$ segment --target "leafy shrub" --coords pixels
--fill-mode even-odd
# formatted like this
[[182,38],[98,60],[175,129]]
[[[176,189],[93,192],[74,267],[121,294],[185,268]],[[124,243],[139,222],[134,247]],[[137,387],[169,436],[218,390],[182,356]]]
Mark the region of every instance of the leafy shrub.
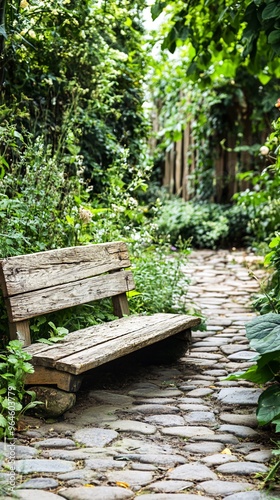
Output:
[[[36,137],[41,134],[47,137],[53,153],[57,151],[63,137],[68,136],[69,141],[64,156],[83,155],[85,177],[90,180],[93,193],[102,193],[110,183],[110,177],[106,171],[118,156],[122,148],[128,148],[130,166],[140,162],[148,125],[143,109],[143,89],[142,80],[145,73],[146,53],[143,44],[143,30],[141,24],[141,12],[145,5],[143,0],[106,1],[94,2],[87,0],[80,2],[53,0],[47,3],[37,0],[26,2],[11,0],[7,3],[0,39],[4,35],[6,39],[1,56],[0,80],[1,86],[0,100],[3,104],[1,116],[8,115],[8,123],[14,120],[20,133],[28,129]],[[11,164],[16,158],[9,145],[5,155],[6,163]],[[68,127],[65,127],[65,114],[69,111]]]
[[[260,426],[271,424],[275,427],[276,434],[280,433],[280,314],[269,313],[255,318],[246,325],[246,335],[250,342],[250,347],[258,352],[255,358],[256,364],[250,367],[244,372],[238,372],[227,377],[227,380],[235,380],[244,379],[255,383],[261,386],[268,383],[268,386],[259,397],[257,411],[257,419]],[[275,476],[277,470],[280,466],[280,459],[273,468],[273,473]],[[279,450],[275,450],[275,455],[279,455]],[[271,470],[269,476],[273,475]]]
[[32,335],[32,341],[41,341],[41,339],[49,339],[48,342],[53,342],[53,338],[58,339],[54,341],[59,341],[59,337],[63,338],[65,331],[71,332],[116,319],[113,313],[112,300],[107,298],[102,300],[82,305],[69,308],[36,318],[32,319],[30,323],[30,327]]
[[187,255],[181,252],[177,254],[170,255],[170,251],[164,250],[164,248],[152,246],[144,250],[135,252],[132,258],[132,268],[137,290],[129,293],[129,302],[132,313],[145,313],[150,314],[158,312],[199,314],[186,302],[186,298],[189,282],[183,268],[187,263]]
[[179,237],[185,240],[190,240],[192,245],[197,248],[216,248],[219,246],[227,246],[234,245],[241,246],[245,244],[248,232],[247,230],[249,217],[248,213],[239,207],[235,206],[230,207],[211,203],[204,203],[184,202],[182,199],[174,197],[163,204],[160,215],[157,221],[159,234],[164,235],[169,237],[172,244],[175,244]]
[[[273,130],[264,145],[260,149],[260,154],[264,163],[264,167],[261,173],[257,173],[254,171],[249,171],[238,175],[241,180],[249,181],[252,186],[252,188],[239,193],[234,196],[240,206],[249,211],[251,215],[250,228],[251,233],[257,244],[264,241],[269,242],[276,232],[280,230],[280,211],[279,188],[280,158],[280,117],[272,123]],[[280,102],[279,98],[275,106],[280,108]]]
[[[35,400],[35,392],[25,390],[24,385],[25,374],[34,372],[33,366],[29,362],[31,356],[22,349],[22,342],[15,340],[9,343],[6,348],[6,352],[0,355],[0,406],[1,410],[0,419],[0,440],[4,437],[10,438],[14,437],[14,432],[16,431],[18,422],[21,416],[24,412],[40,403]],[[31,396],[31,401],[26,406],[24,400],[27,395]]]
[[272,312],[280,314],[280,234],[277,234],[272,240],[269,245],[270,252],[266,254],[264,261],[264,265],[268,267],[269,272],[268,277],[266,281],[261,283],[261,293],[257,295],[257,296],[253,302],[254,307],[262,314],[264,314],[272,311]]

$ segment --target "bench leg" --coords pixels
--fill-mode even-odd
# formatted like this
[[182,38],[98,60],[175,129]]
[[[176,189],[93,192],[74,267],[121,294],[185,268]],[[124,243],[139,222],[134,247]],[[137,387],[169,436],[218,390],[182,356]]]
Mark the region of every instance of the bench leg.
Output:
[[68,392],[77,392],[81,385],[83,377],[82,375],[73,375],[69,373],[55,370],[53,369],[40,366],[34,366],[35,371],[31,374],[27,374],[25,381],[25,385],[56,385],[58,388]]

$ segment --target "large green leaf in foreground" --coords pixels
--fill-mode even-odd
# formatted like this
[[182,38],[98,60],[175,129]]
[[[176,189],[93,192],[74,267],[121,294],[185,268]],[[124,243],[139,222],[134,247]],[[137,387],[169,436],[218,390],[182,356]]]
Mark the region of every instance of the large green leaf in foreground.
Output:
[[259,354],[263,354],[280,350],[280,315],[273,313],[269,313],[264,315],[256,317],[250,322],[246,326],[247,338],[249,339],[251,348],[256,350]]
[[258,402],[257,418],[259,425],[265,425],[273,421],[276,417],[280,416],[280,384],[274,384],[264,391],[261,395]]

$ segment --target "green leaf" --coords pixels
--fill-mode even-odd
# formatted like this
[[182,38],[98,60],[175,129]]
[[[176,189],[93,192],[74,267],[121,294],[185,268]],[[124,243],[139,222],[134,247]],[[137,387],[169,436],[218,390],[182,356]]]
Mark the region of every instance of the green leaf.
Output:
[[63,327],[57,327],[57,333],[62,336],[64,336],[68,334],[69,332],[69,330]]
[[135,290],[130,290],[132,291],[127,292],[127,295],[129,298],[134,297],[142,294],[140,293],[142,292],[139,292]]
[[5,398],[2,403],[2,407],[9,410],[9,408],[13,407],[13,410],[17,412],[21,410],[22,408],[22,404],[20,402],[16,401],[11,401],[10,399],[6,398]]
[[167,4],[167,2],[165,1],[158,1],[151,7],[151,11],[152,19],[154,20],[159,16]]
[[262,84],[265,85],[271,80],[272,76],[266,75],[264,73],[260,73],[258,76],[259,79]]
[[273,351],[262,354],[258,357],[257,362],[259,367],[262,368],[268,364],[275,374],[279,373],[280,367],[280,352],[279,350],[277,351]]
[[257,384],[263,384],[273,379],[274,378],[274,374],[269,367],[270,366],[261,367],[257,365],[254,365],[250,367],[244,372],[237,372],[228,376],[225,380],[237,380],[242,379],[247,380],[253,382]]
[[250,344],[251,348],[256,350],[259,354],[265,354],[270,352],[279,351],[280,349],[280,329],[279,327],[272,332],[272,333],[261,339],[255,339],[250,342]]
[[[275,430],[277,433],[280,432],[280,418],[276,418],[278,419],[274,419],[272,423],[276,425],[276,429]],[[274,450],[274,454],[279,454],[280,456],[280,450]]]
[[39,405],[43,405],[45,404],[41,401],[33,401],[29,403],[24,407],[23,412],[25,412],[30,409],[34,408]]
[[269,3],[264,9],[262,13],[262,19],[265,20],[278,17],[278,16],[280,13],[280,6],[278,2],[274,1],[274,2]]
[[269,352],[280,350],[280,315],[273,313],[269,313],[255,318],[251,322],[246,325],[247,338],[249,339],[251,348],[262,354]]
[[279,30],[275,30],[270,33],[268,37],[268,42],[272,44],[277,43],[279,43],[280,41],[280,30],[278,29]]
[[6,418],[2,415],[0,413],[0,427],[2,427],[6,428],[8,426],[8,422]]
[[258,401],[257,418],[259,425],[265,425],[271,422],[280,415],[280,384],[274,384],[263,392],[260,397]]

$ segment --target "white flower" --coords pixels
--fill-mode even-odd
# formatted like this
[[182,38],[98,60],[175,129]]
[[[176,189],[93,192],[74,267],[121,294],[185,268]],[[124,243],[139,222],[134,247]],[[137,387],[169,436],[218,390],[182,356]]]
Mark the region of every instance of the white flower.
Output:
[[268,155],[269,153],[269,148],[266,146],[262,146],[260,149],[260,154],[263,155]]

